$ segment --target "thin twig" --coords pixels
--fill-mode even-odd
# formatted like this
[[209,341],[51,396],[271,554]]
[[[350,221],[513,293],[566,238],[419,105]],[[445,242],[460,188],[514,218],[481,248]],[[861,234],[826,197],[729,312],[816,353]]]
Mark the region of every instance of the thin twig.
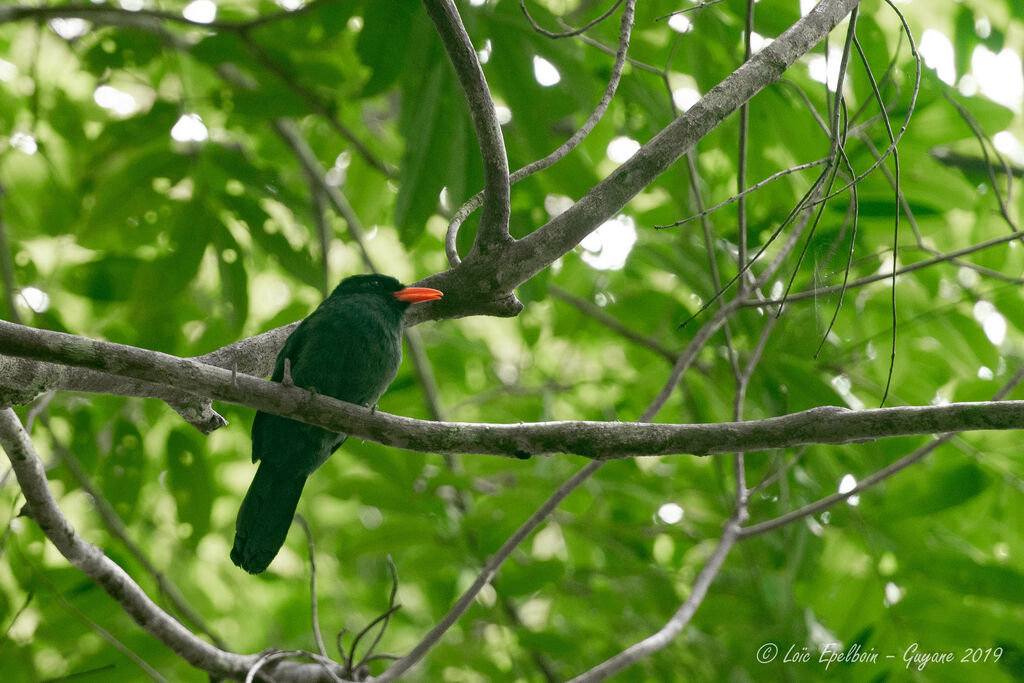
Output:
[[815,161],[809,162],[785,169],[771,175],[759,182],[730,197],[726,200],[686,218],[669,224],[653,226],[659,230],[679,226],[705,217],[727,206],[760,189],[773,181],[790,174],[829,163],[829,158],[823,158]]
[[[130,576],[99,549],[81,538],[61,512],[47,485],[46,474],[29,437],[12,409],[0,409],[0,444],[11,462],[25,498],[27,515],[35,521],[61,554],[106,592],[148,633],[158,639],[191,665],[219,677],[240,677],[259,659],[259,655],[241,655],[225,651],[207,643],[187,629],[153,602]],[[322,664],[289,663],[281,665],[281,674],[299,676],[314,669],[320,671]]]
[[51,427],[48,415],[44,413],[39,417],[49,434],[53,450],[81,489],[90,497],[97,512],[108,532],[118,539],[131,555],[154,580],[160,592],[183,617],[201,632],[206,634],[217,647],[225,650],[228,646],[208,627],[200,615],[191,607],[175,584],[168,579],[165,574],[156,568],[142,550],[129,535],[127,527],[110,503],[94,485],[74,454],[57,436]]
[[[530,163],[514,172],[510,178],[510,184],[514,184],[531,175],[550,167],[570,153],[593,129],[604,115],[618,87],[627,53],[631,34],[636,0],[627,0],[620,24],[620,39],[609,81],[598,104],[582,126],[565,142],[545,157]],[[456,243],[458,232],[462,224],[470,214],[482,205],[484,195],[482,191],[469,199],[456,212],[450,222],[445,236],[445,250],[451,267],[457,267],[461,262]]]
[[[941,263],[952,262],[958,257],[973,254],[1003,244],[1021,239],[1019,234],[1013,233],[995,238],[918,262],[904,266],[898,269],[897,276],[923,269]],[[823,287],[792,293],[785,300],[787,304],[813,299],[840,291],[843,285],[831,285]],[[892,274],[887,272],[864,277],[849,283],[847,289],[857,288],[883,280],[891,280]],[[763,307],[772,306],[782,303],[783,298],[768,298],[766,299],[749,299],[739,304],[743,307]]]
[[88,617],[70,603],[44,573],[40,571],[19,547],[21,559],[29,569],[36,580],[43,584],[65,611],[92,630],[111,646],[120,652],[137,666],[148,676],[159,683],[168,683],[165,678],[142,658],[110,632]]
[[4,185],[0,181],[0,272],[4,289],[4,297],[10,321],[21,324],[21,318],[16,304],[15,291],[14,267],[7,236],[7,228],[3,212],[3,206],[6,195]]
[[676,15],[684,14],[692,12],[696,12],[724,1],[725,0],[705,0],[691,7],[683,8],[655,18],[655,21],[661,21]]
[[705,597],[710,586],[719,572],[728,554],[737,541],[740,528],[737,518],[731,518],[726,524],[723,532],[712,554],[694,582],[689,595],[676,612],[660,630],[626,649],[586,672],[572,679],[569,683],[593,683],[604,680],[666,646],[675,638],[690,621]]
[[648,336],[641,335],[622,323],[595,304],[552,284],[548,286],[548,293],[552,296],[565,302],[631,342],[648,349],[660,355],[671,363],[676,361],[679,354],[670,349],[655,339]]
[[318,614],[318,602],[316,586],[316,568],[314,539],[307,522],[301,514],[295,514],[294,518],[301,528],[306,536],[310,563],[310,593],[311,623],[315,641],[319,654],[324,657],[328,657],[320,626]]
[[611,15],[619,6],[623,0],[616,0],[612,7],[600,16],[584,25],[583,27],[560,33],[555,33],[547,30],[539,25],[529,12],[525,4],[525,0],[519,0],[519,5],[521,10],[535,31],[549,38],[556,39],[577,36],[599,24]]
[[387,564],[392,580],[392,588],[389,598],[388,608],[383,614],[370,624],[354,639],[350,655],[350,663],[354,656],[356,647],[362,635],[367,631],[378,621],[383,622],[376,636],[369,646],[366,653],[357,665],[353,666],[353,671],[357,671],[366,665],[376,657],[394,657],[390,655],[373,655],[375,650],[387,628],[391,617],[401,606],[396,601],[399,583],[397,569],[392,557],[389,553],[386,557]]
[[[739,538],[744,539],[774,530],[828,508],[872,487],[916,463],[941,446],[960,435],[962,432],[949,432],[857,482],[855,486],[847,491],[836,493],[808,504],[800,508],[770,520],[742,527],[739,533]],[[1020,368],[992,400],[997,401],[1001,400],[1024,379],[1024,368]]]

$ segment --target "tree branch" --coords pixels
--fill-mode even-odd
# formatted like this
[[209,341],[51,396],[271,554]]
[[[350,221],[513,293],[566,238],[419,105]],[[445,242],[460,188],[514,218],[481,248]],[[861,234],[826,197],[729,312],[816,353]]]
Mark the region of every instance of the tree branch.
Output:
[[940,406],[915,406],[856,411],[830,405],[763,420],[710,424],[651,424],[584,421],[565,421],[516,424],[484,424],[417,420],[371,410],[304,390],[153,351],[60,333],[33,329],[0,320],[0,353],[91,368],[112,374],[182,387],[196,394],[276,414],[377,443],[427,453],[476,453],[510,457],[570,453],[597,460],[618,459],[637,455],[708,454],[725,452],[766,450],[809,444],[857,443],[881,438],[974,430],[1024,429],[1024,401],[957,403]]
[[581,675],[571,679],[570,683],[592,683],[604,680],[669,644],[689,622],[702,602],[725,560],[738,538],[739,523],[734,516],[726,524],[725,529],[713,553],[695,580],[690,594],[666,624],[657,632],[638,642]]
[[509,290],[545,268],[556,258],[570,250],[595,228],[611,217],[712,130],[766,86],[778,80],[784,71],[822,39],[859,4],[859,0],[823,0],[804,17],[708,92],[704,97],[645,144],[628,160],[569,209],[508,248],[498,275],[500,286]]
[[[520,168],[511,175],[509,182],[513,185],[535,173],[547,169],[569,154],[596,126],[607,110],[620,82],[632,31],[636,0],[627,0],[620,24],[620,36],[618,48],[614,53],[615,59],[607,86],[598,104],[584,123],[574,134],[551,153]],[[468,216],[482,205],[484,193],[480,192],[469,199],[456,211],[449,224],[445,239],[445,249],[450,265],[455,268],[461,261],[457,251],[456,240],[459,229]]]
[[513,240],[509,234],[510,200],[509,170],[503,137],[489,88],[475,50],[452,0],[424,0],[424,6],[435,26],[455,70],[458,79],[464,90],[483,159],[484,179],[484,194],[481,220],[470,257],[483,255],[501,248]]
[[[45,472],[28,436],[12,409],[0,409],[0,442],[9,459],[26,500],[27,513],[39,526],[45,535],[71,564],[88,576],[105,591],[148,633],[161,641],[190,664],[216,676],[240,678],[260,660],[260,655],[241,655],[224,651],[205,642],[156,605],[124,570],[105,555],[101,549],[82,539],[61,512],[48,488]],[[268,668],[275,681],[326,680],[321,664],[282,662]]]

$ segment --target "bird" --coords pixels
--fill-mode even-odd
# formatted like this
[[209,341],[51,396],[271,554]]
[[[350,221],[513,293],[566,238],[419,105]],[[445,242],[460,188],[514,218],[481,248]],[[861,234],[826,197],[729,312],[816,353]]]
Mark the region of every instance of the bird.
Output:
[[[439,290],[422,287],[404,287],[395,278],[377,274],[349,276],[292,332],[277,357],[271,380],[301,387],[313,392],[374,409],[378,400],[397,375],[402,356],[401,343],[404,313],[411,304],[439,300],[444,296]],[[252,426],[252,461],[260,463],[238,513],[234,542],[230,555],[233,563],[251,574],[263,573],[276,556],[285,540],[306,480],[346,440],[346,435],[258,410]]]

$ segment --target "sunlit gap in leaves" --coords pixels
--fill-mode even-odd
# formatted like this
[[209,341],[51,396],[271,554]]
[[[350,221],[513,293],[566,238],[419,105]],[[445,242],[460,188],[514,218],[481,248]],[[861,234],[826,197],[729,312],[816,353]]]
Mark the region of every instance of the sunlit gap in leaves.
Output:
[[477,51],[478,59],[482,65],[488,63],[493,50],[493,45],[491,39],[486,39],[481,49]]
[[[1014,163],[1020,165],[1024,165],[1024,146],[1021,142],[1014,134],[1009,131],[1002,131],[993,135],[992,142],[996,150],[1005,155]],[[1018,243],[1014,242],[1010,245],[1015,245]]]
[[926,29],[922,35],[919,47],[920,52],[927,67],[933,69],[940,80],[949,85],[955,85],[956,76],[952,43],[946,35],[936,29]]
[[839,71],[842,59],[842,50],[835,48],[830,49],[828,58],[821,55],[817,55],[810,58],[807,66],[810,78],[815,81],[821,83],[827,83],[829,91],[834,92],[838,83]]
[[62,18],[58,17],[50,20],[47,24],[57,35],[66,40],[72,40],[80,37],[84,35],[89,31],[90,27],[89,23],[85,20],[80,18]]
[[751,32],[751,50],[753,54],[756,54],[773,43],[775,39],[771,38],[768,38],[756,32]]
[[617,163],[622,163],[626,161],[631,157],[639,150],[641,146],[639,142],[630,138],[623,136],[619,136],[610,141],[606,149],[606,154],[609,159]]
[[[1022,68],[1021,55],[1008,48],[1003,48],[998,54],[993,52],[983,45],[976,46],[971,54],[971,70],[957,82],[956,78],[954,46],[948,36],[936,29],[926,29],[922,35],[919,49],[927,67],[933,69],[940,80],[950,85],[956,85],[962,95],[970,97],[980,93],[1020,114],[1024,97],[1024,72]],[[975,31],[980,38],[987,38],[992,29],[987,20],[982,19],[975,25]]]
[[121,117],[127,117],[133,115],[139,110],[139,106],[134,96],[129,93],[121,91],[109,85],[99,85],[94,92],[93,99],[97,105]]
[[581,241],[580,245],[583,249],[581,256],[582,260],[596,270],[618,270],[623,267],[637,239],[635,224],[631,216],[619,215],[603,224]]
[[981,324],[983,330],[986,336],[994,346],[1000,346],[1006,338],[1007,326],[1006,318],[996,309],[995,305],[985,300],[981,300],[974,304],[973,314],[976,321]]
[[[596,270],[618,270],[623,267],[637,239],[635,224],[632,217],[621,214],[601,225],[581,241],[582,252],[581,257],[583,261]],[[545,197],[544,208],[552,219],[570,208],[574,203],[569,196],[552,194]]]
[[657,515],[660,520],[666,524],[677,524],[683,519],[684,511],[682,507],[675,503],[665,503],[658,508]]
[[23,132],[14,132],[9,139],[9,145],[13,148],[27,155],[34,155],[38,150],[38,145],[35,137],[30,134]]
[[983,46],[977,46],[972,53],[970,74],[961,79],[960,90],[964,95],[965,81],[972,76],[980,92],[993,101],[1008,107],[1018,114],[1022,112],[1022,99],[1024,99],[1024,75],[1022,71],[1021,57],[1009,48],[1003,48],[997,55]]
[[187,19],[194,22],[206,24],[211,23],[216,19],[217,7],[212,0],[194,0],[182,9],[182,15]]
[[295,11],[304,7],[306,3],[302,0],[275,0],[275,2],[278,6],[287,11]]
[[[839,494],[845,494],[853,490],[857,485],[856,479],[853,474],[847,473],[842,478],[837,489]],[[860,500],[858,495],[853,495],[846,498],[846,503],[852,506],[858,506]]]
[[839,374],[831,379],[830,384],[851,410],[863,410],[865,406],[864,402],[857,397],[852,391],[852,383],[849,377],[845,374]]
[[675,14],[669,19],[668,24],[671,29],[679,33],[683,34],[691,32],[693,29],[693,23],[689,18],[682,14]]
[[43,313],[49,309],[50,299],[48,295],[43,291],[35,287],[30,286],[23,288],[20,292],[21,299],[34,313]]
[[0,81],[9,82],[14,81],[18,74],[18,68],[11,62],[0,58]]
[[886,607],[890,607],[902,600],[906,593],[906,589],[902,588],[893,582],[886,582],[884,593],[885,593],[884,604]]
[[673,103],[678,109],[684,112],[686,111],[701,99],[701,94],[697,89],[685,86],[673,89],[672,94]]
[[171,137],[178,142],[204,142],[208,137],[208,130],[206,126],[199,115],[194,114],[183,114],[171,129]]
[[544,87],[549,87],[555,85],[560,82],[561,78],[559,71],[552,63],[540,56],[533,56],[534,76],[538,84]]

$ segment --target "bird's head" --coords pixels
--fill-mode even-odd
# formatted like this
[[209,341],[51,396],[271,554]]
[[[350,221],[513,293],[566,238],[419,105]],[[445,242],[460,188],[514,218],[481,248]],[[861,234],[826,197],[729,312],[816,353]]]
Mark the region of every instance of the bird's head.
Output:
[[409,304],[440,300],[443,296],[442,292],[435,289],[419,287],[405,287],[396,279],[389,276],[377,274],[367,274],[348,277],[340,282],[331,296],[343,296],[361,294],[378,294],[386,297],[390,300],[399,302],[403,308]]

